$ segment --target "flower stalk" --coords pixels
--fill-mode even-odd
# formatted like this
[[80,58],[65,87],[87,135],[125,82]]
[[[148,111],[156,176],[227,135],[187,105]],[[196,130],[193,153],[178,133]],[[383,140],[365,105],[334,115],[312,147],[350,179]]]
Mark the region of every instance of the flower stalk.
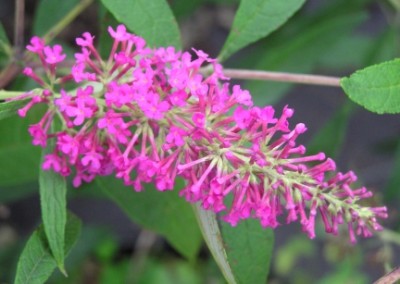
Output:
[[261,80],[292,83],[305,84],[336,87],[340,87],[340,78],[336,77],[316,75],[304,74],[298,74],[282,72],[263,71],[253,70],[231,69],[224,69],[224,75],[233,79],[240,79]]
[[[43,76],[27,66],[23,73],[35,80],[42,88],[20,96],[31,98],[30,102],[18,112],[23,117],[36,104],[47,104],[49,109],[40,121],[28,128],[35,145],[45,147],[49,140],[56,141],[54,151],[46,156],[43,165],[44,170],[52,170],[64,176],[73,176],[73,184],[76,188],[84,182],[90,182],[97,176],[114,175],[136,191],[143,191],[143,183],[154,183],[158,191],[174,190],[176,177],[186,179],[186,187],[180,190],[180,195],[205,210],[223,214],[223,220],[234,226],[243,219],[258,218],[262,226],[276,228],[282,221],[281,215],[286,215],[286,223],[300,221],[304,232],[311,238],[315,238],[315,223],[317,215],[321,216],[326,232],[335,235],[339,233],[339,225],[347,225],[351,242],[356,242],[356,234],[368,237],[381,228],[376,218],[387,218],[386,207],[363,207],[358,202],[373,195],[363,187],[354,189],[353,185],[357,178],[353,172],[337,173],[335,163],[322,153],[306,155],[306,148],[295,141],[307,128],[302,122],[290,128],[289,121],[295,111],[286,105],[278,116],[272,106],[254,107],[250,93],[237,85],[230,87],[228,78],[221,65],[202,51],[194,50],[196,59],[190,53],[177,51],[172,47],[153,49],[148,48],[144,39],[127,32],[125,26],[121,25],[114,29],[110,27],[109,32],[114,41],[109,57],[103,62],[94,46],[94,37],[87,32],[75,41],[82,51],[75,54],[75,62],[69,74],[58,77],[57,68],[67,58],[59,45],[47,46],[41,38],[33,37],[27,49],[37,55],[45,72]],[[52,120],[59,120],[62,127],[55,132],[48,131]],[[76,84],[76,92],[67,91],[64,86],[67,81]],[[210,74],[203,75],[201,67],[206,64],[212,67]],[[232,197],[232,204],[226,204],[227,197]]]

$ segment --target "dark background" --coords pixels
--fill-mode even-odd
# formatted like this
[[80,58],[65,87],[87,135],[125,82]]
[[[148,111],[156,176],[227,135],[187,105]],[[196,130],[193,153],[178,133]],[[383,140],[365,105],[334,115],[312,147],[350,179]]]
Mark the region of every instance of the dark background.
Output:
[[[343,8],[346,1],[326,0],[310,0],[289,22],[266,39],[252,45],[230,58],[223,66],[237,68],[275,70],[302,73],[313,73],[339,77],[348,75],[358,69],[396,57],[399,53],[399,34],[398,15],[387,1],[353,1],[365,3],[357,7]],[[363,184],[375,192],[376,197],[372,202],[379,204],[385,201],[389,209],[390,217],[384,225],[392,230],[398,230],[398,183],[389,181],[396,177],[395,161],[397,151],[399,120],[397,115],[379,115],[371,113],[350,103],[340,88],[329,87],[292,85],[272,82],[240,82],[250,89],[256,101],[261,104],[271,102],[273,98],[277,111],[287,104],[296,110],[290,123],[304,122],[309,131],[299,140],[307,145],[315,145],[309,151],[321,151],[327,149],[333,154],[341,171],[353,169]],[[345,232],[341,238],[326,237],[320,229],[316,239],[311,241],[301,233],[300,225],[293,224],[276,228],[276,246],[270,276],[270,283],[347,283],[369,283],[385,273],[385,267],[399,265],[399,247],[378,237],[361,241],[357,246],[349,246]],[[138,255],[138,251],[144,250],[154,267],[163,267],[176,260],[184,262],[163,239],[142,230],[134,224],[110,201],[86,197],[80,192],[71,197],[68,207],[81,218],[88,229],[86,237],[93,244],[79,259],[76,277],[68,280],[83,283],[106,283],[101,272],[106,267],[112,271],[123,271],[121,263]],[[201,49],[215,57],[226,39],[239,1],[198,1],[185,11],[181,5],[185,2],[170,0],[170,4],[178,18],[185,48]],[[0,201],[0,251],[15,245],[15,253],[0,253],[0,281],[6,283],[10,281],[18,250],[40,221],[39,200],[35,184],[30,184],[33,193],[18,200]],[[98,35],[100,23],[97,2],[95,2],[65,30],[56,39],[72,47],[75,38],[87,30]],[[186,268],[193,276],[200,283],[223,283],[205,248],[201,254],[201,267]],[[312,37],[309,32],[327,21],[346,16],[350,18],[358,13],[364,18],[350,29],[339,24]],[[14,20],[14,1],[0,0],[0,19],[12,41]],[[29,39],[37,1],[26,0],[25,41]],[[352,110],[347,124],[332,119],[345,105]],[[332,124],[330,133],[322,135],[325,139],[315,138],[328,123]],[[51,281],[55,283],[73,283],[56,276]],[[151,240],[150,245],[137,240],[139,235]],[[342,143],[331,143],[342,136]],[[335,5],[341,7],[336,13]],[[8,88],[14,87],[11,82]]]

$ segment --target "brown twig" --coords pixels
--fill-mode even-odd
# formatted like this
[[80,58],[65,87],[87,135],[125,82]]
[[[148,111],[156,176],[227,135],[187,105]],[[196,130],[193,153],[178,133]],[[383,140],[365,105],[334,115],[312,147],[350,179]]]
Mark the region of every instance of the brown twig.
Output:
[[151,249],[154,245],[157,240],[158,236],[154,233],[146,230],[142,230],[139,235],[135,245],[134,252],[131,259],[131,263],[132,267],[127,277],[127,283],[137,283],[138,278],[142,273],[149,255]]
[[14,61],[11,61],[0,73],[0,89],[1,89],[8,85],[21,71],[21,66],[19,65]]
[[47,42],[51,41],[57,35],[67,26],[79,15],[95,0],[82,0],[71,10],[70,10],[68,14],[56,24],[52,27],[49,30],[43,37],[46,43]]
[[393,270],[376,281],[375,280],[374,284],[392,284],[399,280],[400,280],[400,267],[398,267]]
[[21,66],[18,65],[17,62],[23,59],[24,53],[22,52],[24,43],[24,27],[25,19],[24,15],[25,9],[25,0],[15,0],[15,9],[14,32],[14,44],[12,56],[10,61],[0,73],[0,89],[4,88],[10,82],[19,74],[21,70]]
[[17,58],[19,56],[22,51],[24,43],[24,31],[25,19],[24,15],[25,9],[25,0],[16,0],[15,9],[14,33],[14,47],[16,54]]
[[316,75],[300,74],[287,73],[281,72],[259,71],[248,70],[228,69],[224,69],[224,75],[231,78],[238,79],[263,80],[294,83],[303,84],[307,84],[327,86],[340,87],[340,78],[334,77]]
[[[26,52],[22,54],[23,41],[24,19],[24,8],[25,4],[24,0],[16,0],[15,25],[15,30],[14,41],[15,45],[14,50],[15,53],[9,64],[0,72],[0,90],[6,86],[21,72],[22,68],[22,64],[19,66],[18,62],[26,64],[30,61],[30,59]],[[71,11],[47,32],[44,36],[45,41],[48,42],[50,41],[57,35],[66,27],[81,13],[94,1],[92,0],[81,0]]]

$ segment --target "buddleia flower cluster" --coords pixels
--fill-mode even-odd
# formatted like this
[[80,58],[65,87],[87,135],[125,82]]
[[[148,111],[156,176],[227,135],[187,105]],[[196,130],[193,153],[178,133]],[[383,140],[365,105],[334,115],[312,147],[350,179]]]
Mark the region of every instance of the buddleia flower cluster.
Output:
[[[357,177],[353,172],[335,172],[335,163],[323,154],[305,155],[306,148],[296,143],[296,138],[307,130],[302,122],[290,128],[288,120],[295,112],[287,106],[277,114],[272,106],[254,107],[250,93],[238,85],[230,86],[219,63],[200,50],[193,50],[195,58],[189,53],[177,51],[172,47],[162,48],[148,48],[144,39],[128,32],[123,24],[107,30],[114,41],[109,56],[104,61],[94,46],[94,36],[87,32],[75,40],[81,51],[76,53],[70,73],[60,76],[57,71],[67,58],[60,45],[48,46],[39,37],[33,37],[26,48],[40,59],[40,69],[25,68],[23,72],[41,86],[16,99],[28,99],[28,103],[17,112],[23,117],[33,105],[46,104],[48,109],[40,120],[28,128],[34,144],[45,148],[50,142],[55,145],[51,153],[46,155],[42,166],[44,170],[52,170],[65,177],[72,176],[73,186],[78,187],[84,182],[90,182],[98,176],[114,176],[136,191],[142,191],[144,183],[153,183],[158,191],[173,191],[177,177],[186,180],[186,186],[180,189],[180,195],[190,202],[199,202],[204,209],[220,213],[223,219],[234,226],[243,219],[257,218],[263,227],[275,228],[286,217],[286,223],[299,221],[303,230],[312,239],[315,235],[315,219],[319,214],[327,233],[338,234],[340,224],[347,224],[351,242],[356,242],[355,235],[371,236],[374,231],[382,229],[376,218],[387,218],[386,207],[365,207],[360,205],[360,201],[373,195],[365,187],[353,188]],[[52,130],[51,124],[60,125],[57,130]],[[212,72],[203,72],[205,66]]]

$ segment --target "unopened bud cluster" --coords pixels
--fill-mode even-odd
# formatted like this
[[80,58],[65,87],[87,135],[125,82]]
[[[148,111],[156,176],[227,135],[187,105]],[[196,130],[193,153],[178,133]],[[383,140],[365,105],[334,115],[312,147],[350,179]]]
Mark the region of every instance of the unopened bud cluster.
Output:
[[[60,77],[57,70],[66,57],[60,45],[46,46],[40,38],[34,36],[26,49],[38,55],[45,75],[26,67],[23,73],[36,81],[41,87],[25,94],[17,99],[30,99],[26,106],[18,111],[21,117],[34,105],[41,103],[48,105],[47,111],[39,122],[28,127],[34,144],[45,148],[51,139],[55,141],[54,151],[45,157],[43,169],[52,170],[64,176],[73,175],[73,185],[77,187],[83,182],[91,182],[96,176],[114,175],[136,191],[142,191],[144,183],[153,183],[158,191],[173,190],[177,176],[186,180],[186,187],[179,191],[189,202],[201,202],[204,209],[223,213],[223,219],[235,226],[241,219],[258,218],[263,226],[275,228],[279,224],[278,217],[284,214],[288,223],[298,220],[311,239],[315,236],[315,218],[320,214],[327,233],[337,234],[339,224],[347,224],[351,241],[355,243],[355,235],[371,236],[373,231],[381,229],[376,218],[387,218],[386,207],[363,207],[357,202],[373,194],[364,188],[351,189],[356,177],[353,172],[335,174],[335,163],[322,153],[305,156],[305,146],[296,144],[296,138],[307,130],[302,122],[290,129],[288,121],[294,111],[286,106],[278,116],[272,106],[255,107],[249,92],[236,85],[231,88],[223,74],[221,65],[202,51],[195,50],[196,60],[187,52],[177,52],[173,47],[152,49],[147,47],[143,39],[127,32],[125,26],[121,25],[114,30],[109,27],[109,33],[114,40],[109,57],[103,61],[93,43],[94,37],[87,32],[75,40],[82,52],[76,53],[72,69],[68,74]],[[211,75],[202,75],[200,68],[206,64],[212,67]],[[61,127],[53,132],[51,126],[56,119]],[[65,88],[72,82],[77,86],[72,91]],[[229,205],[225,199],[228,195],[232,197]]]

